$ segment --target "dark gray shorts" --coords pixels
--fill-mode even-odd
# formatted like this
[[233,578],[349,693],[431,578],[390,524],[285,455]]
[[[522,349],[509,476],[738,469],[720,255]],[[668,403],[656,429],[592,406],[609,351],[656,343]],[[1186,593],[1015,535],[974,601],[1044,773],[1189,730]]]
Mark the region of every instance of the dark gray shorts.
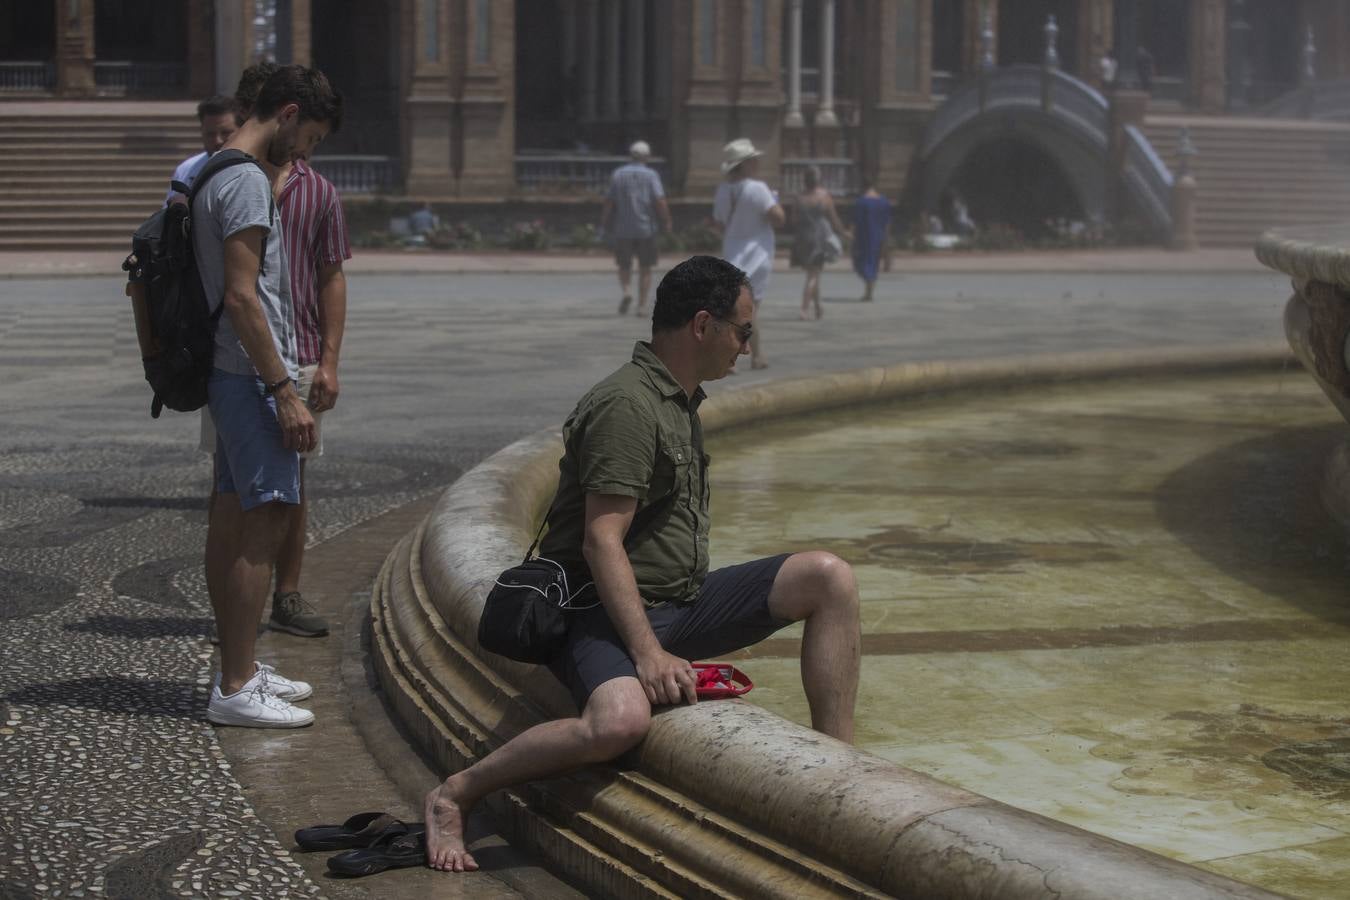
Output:
[[645,238],[615,238],[613,243],[617,267],[623,270],[631,270],[633,257],[637,257],[639,268],[653,268],[658,263],[658,254],[657,241],[655,237]]
[[[776,574],[790,554],[783,554],[719,569],[709,574],[695,600],[687,604],[665,603],[647,609],[647,616],[662,647],[672,654],[692,662],[709,660],[756,643],[793,622],[772,617],[767,602]],[[636,675],[635,666],[603,606],[576,613],[569,626],[567,644],[549,664],[550,670],[570,690],[580,710],[584,707],[591,693],[604,682],[619,677]]]

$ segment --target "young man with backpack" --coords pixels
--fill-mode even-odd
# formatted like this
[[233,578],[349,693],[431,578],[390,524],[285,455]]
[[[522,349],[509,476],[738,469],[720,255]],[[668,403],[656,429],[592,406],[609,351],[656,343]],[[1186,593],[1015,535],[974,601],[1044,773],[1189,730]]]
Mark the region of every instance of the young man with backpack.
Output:
[[340,126],[343,101],[320,72],[297,65],[280,68],[262,87],[251,115],[221,152],[242,151],[257,163],[234,165],[195,187],[192,202],[193,249],[210,310],[222,309],[215,335],[214,366],[208,385],[208,403],[217,434],[215,458],[215,499],[210,508],[205,559],[206,578],[220,642],[221,674],[211,693],[207,716],[214,723],[260,727],[298,727],[312,723],[313,714],[291,704],[312,694],[309,684],[285,678],[253,659],[257,628],[288,521],[288,507],[300,504],[299,455],[315,444],[314,420],[295,384],[298,373],[295,327],[279,214],[273,199],[272,180],[281,167],[308,155],[326,135]]
[[[296,386],[315,420],[315,446],[300,456],[300,503],[288,509],[288,527],[275,565],[275,584],[268,623],[271,629],[305,637],[327,636],[328,624],[299,590],[307,533],[307,461],[323,455],[322,416],[335,406],[339,391],[337,368],[345,327],[346,285],[343,262],[351,257],[344,212],[335,186],[300,159],[276,172],[273,182],[279,208],[292,304],[294,308],[299,373]],[[250,114],[263,85],[281,66],[265,61],[246,67],[239,80],[233,102],[245,117]],[[200,448],[204,453],[215,453],[216,433],[208,410],[202,410]]]

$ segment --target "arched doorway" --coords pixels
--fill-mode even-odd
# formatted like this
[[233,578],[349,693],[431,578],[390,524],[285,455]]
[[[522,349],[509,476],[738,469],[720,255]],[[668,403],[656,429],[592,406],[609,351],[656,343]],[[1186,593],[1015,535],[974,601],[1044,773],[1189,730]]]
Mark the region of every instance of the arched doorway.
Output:
[[1057,160],[1035,143],[1018,137],[1004,136],[983,141],[971,150],[938,195],[938,208],[934,210],[948,227],[952,227],[955,205],[964,203],[972,220],[980,230],[1008,230],[1028,241],[1036,241],[1090,227],[1089,215],[1075,185]]

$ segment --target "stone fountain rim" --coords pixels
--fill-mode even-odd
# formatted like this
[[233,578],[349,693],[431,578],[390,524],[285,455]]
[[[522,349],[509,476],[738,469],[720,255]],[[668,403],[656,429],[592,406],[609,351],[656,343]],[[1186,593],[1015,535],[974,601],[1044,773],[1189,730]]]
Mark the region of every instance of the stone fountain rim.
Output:
[[[645,742],[625,760],[639,774],[719,815],[738,817],[754,832],[885,892],[911,892],[920,884],[950,896],[982,895],[995,884],[1002,897],[1038,896],[1052,876],[1060,890],[1082,897],[1112,897],[1134,892],[1180,897],[1268,897],[1265,891],[957,789],[816,734],[748,704],[730,701],[661,712]],[[712,433],[793,415],[907,398],[1134,377],[1164,377],[1273,368],[1290,361],[1288,349],[1275,343],[1223,348],[1081,353],[1011,359],[909,363],[747,385],[715,394],[701,408],[706,433]],[[560,444],[556,427],[522,438],[486,459],[447,490],[414,538],[413,580],[439,615],[433,629],[476,652],[476,616],[501,560],[520,555],[552,493]],[[820,787],[808,775],[782,774],[783,760],[808,750],[816,768],[847,774],[848,789],[830,798],[844,812],[828,833],[805,834],[728,802],[746,791],[744,772],[725,779],[686,759],[692,747],[717,750],[733,734],[756,734],[765,731],[765,739],[737,749],[762,758],[750,777],[763,773],[765,796],[784,795],[785,822],[810,820],[816,807],[794,808],[794,789],[819,802]],[[520,694],[536,716],[572,715],[562,691],[546,672],[489,655],[472,661],[478,680],[498,680]],[[380,622],[380,597],[376,597],[376,630],[397,630],[397,623]],[[409,726],[417,735],[435,732],[424,722]],[[979,863],[974,869],[950,863],[958,858]],[[857,833],[842,841],[840,829]],[[387,692],[397,688],[382,676]],[[435,652],[425,645],[412,653]]]

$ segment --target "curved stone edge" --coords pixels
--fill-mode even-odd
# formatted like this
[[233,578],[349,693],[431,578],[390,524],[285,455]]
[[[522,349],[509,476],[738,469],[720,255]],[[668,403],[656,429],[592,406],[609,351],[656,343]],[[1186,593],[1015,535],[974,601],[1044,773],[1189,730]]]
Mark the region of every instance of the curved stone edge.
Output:
[[1301,283],[1314,281],[1350,287],[1350,222],[1321,226],[1285,228],[1268,230],[1259,238],[1255,247],[1255,255],[1265,266],[1289,275]]
[[[1270,897],[1274,894],[966,792],[817,734],[740,700],[660,711],[642,745],[616,764],[508,791],[490,801],[504,829],[592,891],[614,896],[860,896],[1024,897],[1061,893],[1077,896]],[[474,635],[487,585],[505,565],[522,556],[555,486],[560,436],[554,428],[522,439],[489,458],[450,487],[425,522],[391,552],[372,595],[375,667],[395,709],[420,745],[447,771],[458,769],[536,721],[575,713],[571,701],[546,671],[479,652]],[[1256,345],[1229,349],[1079,354],[1012,360],[908,364],[796,379],[728,391],[703,406],[704,430],[728,429],[804,412],[903,398],[1115,377],[1162,376],[1276,367],[1289,364],[1288,351],[1280,346]]]

